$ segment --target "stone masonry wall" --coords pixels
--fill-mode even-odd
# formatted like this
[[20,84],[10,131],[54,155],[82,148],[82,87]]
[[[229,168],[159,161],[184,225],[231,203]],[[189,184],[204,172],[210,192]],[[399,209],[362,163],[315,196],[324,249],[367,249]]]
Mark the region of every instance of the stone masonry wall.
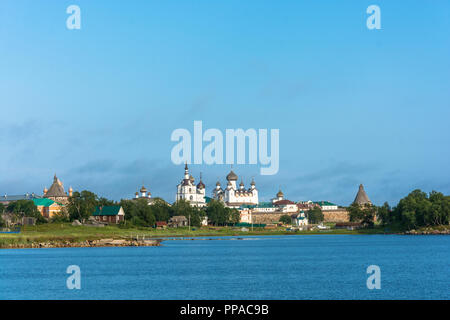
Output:
[[349,218],[348,213],[346,209],[339,209],[337,210],[324,210],[322,211],[324,216],[324,222],[349,222]]
[[252,213],[252,219],[254,224],[263,224],[278,223],[281,216],[286,215],[286,213]]

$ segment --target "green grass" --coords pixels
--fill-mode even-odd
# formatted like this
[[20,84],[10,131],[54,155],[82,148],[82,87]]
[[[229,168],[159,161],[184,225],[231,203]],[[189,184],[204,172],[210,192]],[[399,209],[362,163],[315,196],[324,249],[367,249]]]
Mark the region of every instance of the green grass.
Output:
[[286,228],[269,229],[255,228],[246,232],[241,231],[240,228],[228,227],[210,227],[196,228],[193,230],[186,227],[180,228],[157,229],[140,227],[124,228],[120,228],[117,226],[93,227],[87,226],[73,226],[69,223],[50,223],[34,226],[24,226],[20,234],[0,234],[0,247],[4,247],[14,244],[26,244],[44,242],[80,242],[88,240],[94,240],[110,238],[116,239],[136,237],[136,235],[156,238],[165,237],[177,237],[181,236],[185,237],[206,236],[234,236],[257,235],[263,235],[322,234],[381,234],[386,232],[383,228],[377,227],[372,229],[356,230],[351,231],[347,230],[338,230],[334,229],[315,231],[298,231],[296,232],[286,231]]

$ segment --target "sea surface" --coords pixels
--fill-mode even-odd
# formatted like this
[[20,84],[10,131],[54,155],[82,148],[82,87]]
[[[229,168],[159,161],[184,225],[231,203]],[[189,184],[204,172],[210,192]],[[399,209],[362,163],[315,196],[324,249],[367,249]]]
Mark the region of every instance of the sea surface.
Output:
[[[0,299],[237,299],[241,300],[250,299],[450,299],[450,236],[362,235],[293,235],[289,236],[270,236],[222,237],[218,240],[174,240],[164,241],[161,247],[58,248],[40,249],[0,249]],[[67,289],[66,281],[69,276],[66,272],[68,265],[78,265],[81,271],[81,289]],[[366,283],[369,276],[366,271],[369,265],[379,265],[381,289],[368,290]]]

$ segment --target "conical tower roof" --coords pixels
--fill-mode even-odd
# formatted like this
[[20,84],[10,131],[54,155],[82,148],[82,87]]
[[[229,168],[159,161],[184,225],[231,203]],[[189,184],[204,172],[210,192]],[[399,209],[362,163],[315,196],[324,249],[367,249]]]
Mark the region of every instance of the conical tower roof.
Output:
[[356,203],[359,205],[371,204],[371,202],[367,194],[366,193],[362,184],[360,184],[358,192],[355,198],[354,203]]
[[57,178],[56,174],[55,174],[53,183],[46,193],[46,197],[63,197],[67,196],[64,190],[64,188],[62,182]]

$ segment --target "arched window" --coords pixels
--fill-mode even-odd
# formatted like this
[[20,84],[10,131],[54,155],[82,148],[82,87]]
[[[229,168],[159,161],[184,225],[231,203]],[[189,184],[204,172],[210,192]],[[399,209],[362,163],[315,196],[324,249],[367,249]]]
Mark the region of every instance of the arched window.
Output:
[[191,194],[190,199],[191,200],[193,200],[193,196]]

